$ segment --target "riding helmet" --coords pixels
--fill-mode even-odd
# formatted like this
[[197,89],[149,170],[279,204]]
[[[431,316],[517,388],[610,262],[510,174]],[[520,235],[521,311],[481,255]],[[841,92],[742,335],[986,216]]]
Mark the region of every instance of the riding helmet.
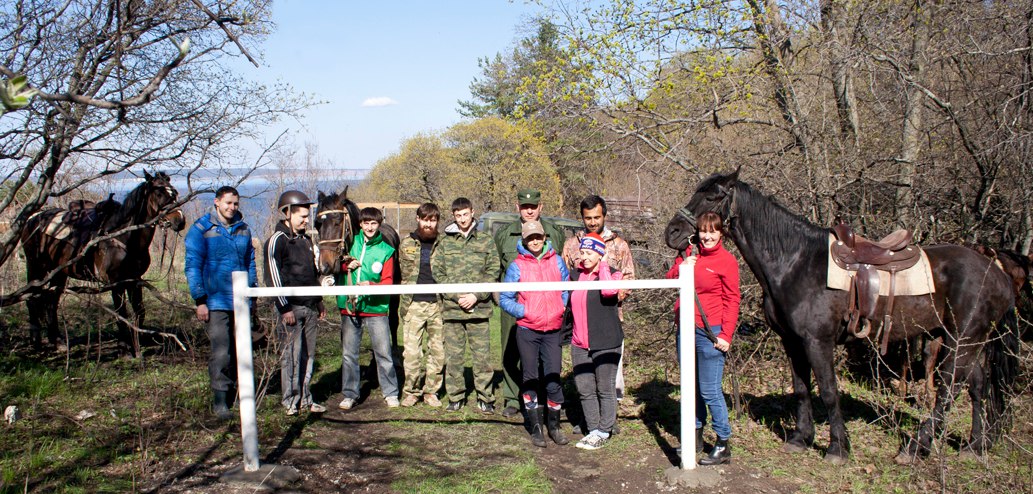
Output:
[[302,192],[295,190],[289,190],[281,194],[278,201],[278,210],[283,212],[290,206],[309,206],[314,204],[307,195]]

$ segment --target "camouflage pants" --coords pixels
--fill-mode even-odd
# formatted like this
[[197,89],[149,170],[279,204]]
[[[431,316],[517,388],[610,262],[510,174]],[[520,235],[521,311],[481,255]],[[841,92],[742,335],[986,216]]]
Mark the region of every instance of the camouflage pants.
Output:
[[489,403],[495,402],[492,388],[493,368],[491,364],[491,358],[489,337],[490,335],[488,319],[474,319],[470,320],[445,320],[443,324],[446,366],[445,384],[449,400],[453,402],[464,400],[466,394],[465,371],[465,350],[469,344],[475,388],[479,400]]
[[[403,355],[405,378],[403,388],[403,395],[437,394],[443,384],[443,371],[445,360],[442,316],[440,304],[435,302],[416,302],[410,303],[403,321],[403,332],[404,348]],[[424,362],[424,338],[426,338],[426,361]]]

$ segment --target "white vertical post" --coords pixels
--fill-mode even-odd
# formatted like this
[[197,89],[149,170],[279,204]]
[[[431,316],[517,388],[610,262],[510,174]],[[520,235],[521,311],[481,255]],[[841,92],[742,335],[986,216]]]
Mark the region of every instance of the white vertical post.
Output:
[[232,272],[236,355],[239,401],[245,472],[256,472],[259,468],[258,428],[257,427],[250,313],[250,306],[247,294],[248,288],[248,273],[244,271]]
[[682,263],[679,268],[679,280],[681,284],[679,289],[680,307],[679,315],[680,337],[680,392],[681,396],[680,409],[680,435],[682,469],[692,470],[696,468],[695,420],[696,414],[696,404],[695,387],[696,375],[695,334],[694,275],[693,269]]

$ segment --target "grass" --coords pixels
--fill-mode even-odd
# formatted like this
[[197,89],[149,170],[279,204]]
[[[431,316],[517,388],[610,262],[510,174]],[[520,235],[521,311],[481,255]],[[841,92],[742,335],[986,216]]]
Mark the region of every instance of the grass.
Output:
[[[17,351],[0,355],[0,406],[18,405],[25,417],[0,433],[0,492],[129,492],[161,484],[192,465],[199,469],[190,478],[209,476],[240,461],[239,424],[220,424],[210,417],[204,334],[193,336],[199,352],[192,357],[178,352],[132,361],[98,359],[94,356],[47,359]],[[928,411],[848,376],[841,379],[842,402],[853,449],[849,464],[832,469],[822,456],[829,435],[824,409],[815,395],[817,423],[816,448],[792,457],[781,452],[784,428],[792,429],[794,408],[787,396],[788,370],[776,340],[737,339],[739,355],[763,355],[738,367],[735,376],[743,390],[746,414],[733,417],[735,466],[784,492],[982,492],[994,490],[1029,492],[1033,487],[1033,412],[1033,402],[1027,393],[1016,404],[1012,432],[981,462],[957,457],[957,442],[967,436],[970,419],[965,393],[948,416],[947,430],[930,459],[903,468],[892,462],[902,434],[912,433]],[[273,372],[264,381],[270,388],[258,411],[263,455],[282,447],[297,455],[313,454],[325,463],[325,472],[309,464],[306,474],[342,479],[344,486],[403,492],[549,492],[559,490],[551,460],[528,448],[523,431],[488,420],[468,408],[460,414],[448,415],[422,407],[393,410],[381,420],[323,420],[284,416]],[[604,449],[582,458],[598,463],[600,474],[618,472],[662,482],[663,470],[647,460],[661,455],[659,442],[677,446],[678,387],[669,347],[643,345],[644,349],[628,354],[629,395],[644,405],[638,416],[621,418],[622,431]],[[322,325],[312,392],[330,408],[339,395],[341,355],[337,322]],[[92,310],[73,311],[67,324],[96,331],[108,317]],[[498,325],[494,318],[491,325],[494,360],[499,362]],[[187,315],[162,323],[197,329]],[[381,475],[360,481],[345,476],[364,469]],[[275,366],[275,357],[260,352],[255,365]],[[4,319],[17,328],[18,310],[5,311]],[[567,400],[576,399],[572,386],[567,386]],[[371,353],[363,349],[362,364],[368,364]],[[77,417],[82,410],[94,414],[88,418]],[[160,307],[150,317],[165,317]],[[563,457],[581,454],[572,449]]]

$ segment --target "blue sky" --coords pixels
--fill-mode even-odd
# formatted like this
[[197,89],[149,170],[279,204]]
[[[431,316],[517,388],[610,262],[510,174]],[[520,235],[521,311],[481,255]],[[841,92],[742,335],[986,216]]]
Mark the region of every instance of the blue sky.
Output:
[[[262,68],[246,65],[244,76],[266,82],[289,81],[299,90],[327,103],[308,111],[303,121],[284,123],[299,132],[295,140],[299,147],[306,142],[318,143],[320,155],[342,168],[370,168],[378,160],[396,151],[404,138],[426,131],[440,131],[462,119],[456,111],[458,99],[469,99],[469,83],[479,74],[477,59],[509,50],[517,40],[527,35],[522,26],[539,8],[522,0],[369,1],[322,1],[280,0],[274,3],[273,20],[278,26],[263,47],[265,58]],[[274,137],[285,125],[280,125],[268,133]]]

